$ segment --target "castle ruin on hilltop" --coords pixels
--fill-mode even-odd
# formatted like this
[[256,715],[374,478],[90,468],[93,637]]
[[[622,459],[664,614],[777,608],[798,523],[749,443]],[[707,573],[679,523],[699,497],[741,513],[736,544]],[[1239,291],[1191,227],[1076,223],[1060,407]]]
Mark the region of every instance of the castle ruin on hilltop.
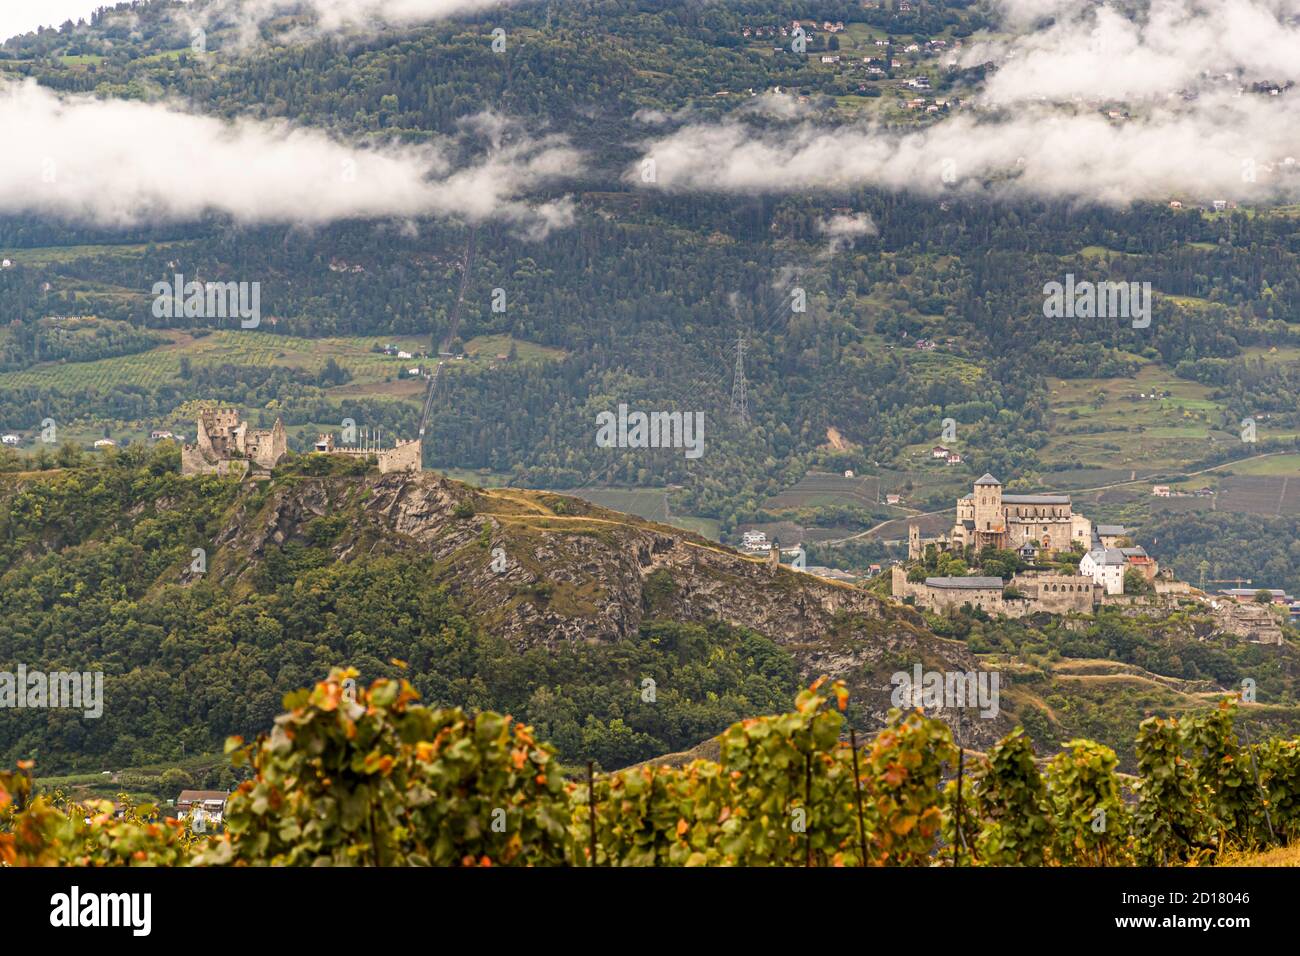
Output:
[[203,410],[198,416],[196,440],[193,444],[183,444],[181,452],[181,471],[182,475],[265,475],[287,454],[287,436],[281,419],[277,418],[270,430],[250,430],[235,409]]
[[420,439],[404,440],[396,440],[393,447],[386,449],[382,448],[380,439],[376,438],[365,441],[355,446],[336,446],[333,434],[323,433],[318,438],[314,446],[315,453],[352,456],[363,458],[374,457],[377,461],[380,474],[386,474],[392,472],[420,472],[422,468],[422,443]]
[[[251,430],[235,409],[203,410],[198,416],[196,442],[182,445],[181,475],[222,475],[268,477],[271,471],[288,453],[287,436],[282,420],[278,417],[270,430]],[[375,459],[381,475],[393,472],[420,472],[422,468],[422,443],[420,439],[395,441],[392,448],[384,448],[379,437],[369,435],[358,445],[336,446],[333,434],[321,434],[313,446],[316,453]]]

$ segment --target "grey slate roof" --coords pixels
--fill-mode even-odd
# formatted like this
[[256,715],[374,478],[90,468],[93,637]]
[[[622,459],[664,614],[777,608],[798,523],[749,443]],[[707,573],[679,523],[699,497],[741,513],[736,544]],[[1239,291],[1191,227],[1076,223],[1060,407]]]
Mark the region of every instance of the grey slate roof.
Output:
[[982,477],[975,482],[975,486],[990,485],[996,485],[1000,486],[1001,482],[996,479],[989,473],[985,473]]
[[1059,504],[1071,504],[1071,496],[1053,495],[1008,495],[1004,494],[1001,501],[1005,504],[1040,504],[1044,505]]
[[1001,590],[1004,586],[1002,578],[998,577],[976,576],[963,576],[959,577],[926,577],[925,584],[929,587],[948,589],[996,589]]
[[1112,548],[1103,549],[1099,548],[1089,552],[1089,555],[1096,564],[1113,566],[1116,565],[1122,565],[1126,563],[1124,553],[1120,549]]
[[1126,535],[1130,532],[1126,527],[1119,525],[1100,524],[1096,526],[1096,530],[1099,535],[1112,536],[1121,536]]

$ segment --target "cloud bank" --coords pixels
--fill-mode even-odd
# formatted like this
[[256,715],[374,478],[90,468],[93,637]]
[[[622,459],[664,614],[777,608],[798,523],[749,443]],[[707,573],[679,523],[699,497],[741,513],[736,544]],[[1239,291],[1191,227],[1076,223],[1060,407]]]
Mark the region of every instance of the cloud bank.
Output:
[[416,25],[462,14],[472,14],[522,1],[518,0],[206,0],[174,13],[175,20],[187,29],[201,28],[207,30],[223,26],[234,27],[240,47],[257,43],[263,25],[286,14],[307,14],[311,25],[292,28],[283,39],[301,39],[321,34],[343,32],[372,32],[385,25],[397,27]]
[[[643,156],[626,172],[626,182],[673,192],[776,193],[814,189],[845,190],[867,186],[937,195],[954,193],[1055,198],[1119,205],[1147,199],[1293,201],[1300,197],[1300,91],[1285,86],[1300,79],[1300,0],[1152,0],[1139,20],[1128,20],[1109,3],[1080,3],[1075,0],[998,0],[1009,25],[1030,31],[993,44],[977,44],[963,54],[966,66],[992,60],[997,66],[983,90],[954,114],[926,126],[888,127],[849,122],[836,125],[781,118],[807,114],[767,95],[760,109],[742,110],[722,121],[688,123],[643,143]],[[1276,95],[1258,94],[1252,83],[1278,84]],[[655,181],[644,183],[640,171],[652,167]],[[1102,105],[1128,104],[1113,115]]]
[[[907,131],[852,125],[831,128],[810,123],[760,130],[739,120],[688,126],[648,144],[644,156],[654,161],[655,187],[672,192],[770,193],[812,189],[847,190],[867,185],[928,194],[956,192],[1067,198],[1119,205],[1142,199],[1184,197],[1259,200],[1300,196],[1300,177],[1285,158],[1300,156],[1300,113],[1294,100],[1219,97],[1199,100],[1192,109],[1155,110],[1140,121],[1116,122],[1094,112],[1031,107],[997,118],[961,114],[923,129]],[[640,183],[639,164],[625,175],[628,182]]]
[[991,61],[999,67],[987,83],[983,99],[996,105],[1041,98],[1060,100],[1075,97],[1129,101],[1167,96],[1180,91],[1263,82],[1300,82],[1300,0],[1151,0],[1148,8],[1132,18],[1114,4],[1069,3],[1064,0],[999,0],[1010,26],[1032,24],[1045,14],[1056,17],[1051,26],[1001,41],[973,45],[961,59],[965,66]]
[[517,134],[508,123],[489,114],[467,124],[463,136],[487,141],[471,161],[455,166],[448,157],[454,144],[360,148],[319,131],[277,122],[242,120],[232,123],[167,105],[56,94],[28,81],[0,86],[0,128],[6,131],[6,148],[0,152],[0,213],[31,213],[106,226],[126,226],[152,221],[194,220],[209,214],[224,214],[241,223],[322,223],[351,218],[447,216],[474,222],[490,219],[512,221],[533,236],[572,221],[568,201],[531,202],[529,193],[582,168],[582,156],[557,137],[534,139]]

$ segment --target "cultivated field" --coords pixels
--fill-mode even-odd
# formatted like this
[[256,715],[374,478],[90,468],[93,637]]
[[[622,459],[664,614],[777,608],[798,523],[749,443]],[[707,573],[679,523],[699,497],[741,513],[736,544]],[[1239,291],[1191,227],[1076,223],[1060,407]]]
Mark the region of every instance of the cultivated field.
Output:
[[432,360],[402,359],[370,351],[374,345],[392,344],[409,351],[428,348],[425,339],[373,337],[302,338],[260,331],[227,329],[200,336],[177,330],[162,330],[172,341],[146,352],[88,362],[70,363],[47,363],[23,370],[0,374],[0,388],[33,386],[68,391],[86,387],[105,388],[121,385],[143,385],[151,387],[179,380],[180,358],[187,357],[195,367],[228,364],[259,367],[278,365],[318,372],[330,358],[353,373],[352,386],[396,381],[400,369],[430,364]]
[[1216,500],[1217,510],[1264,515],[1300,514],[1300,475],[1285,475],[1259,476],[1240,475],[1222,478],[1219,483],[1219,493]]
[[792,487],[764,502],[764,507],[768,510],[797,509],[821,506],[851,505],[871,510],[883,507],[884,493],[881,488],[881,479],[874,476],[848,478],[832,473],[810,472]]
[[1221,407],[1209,397],[1210,388],[1178,378],[1158,364],[1148,363],[1133,378],[1049,380],[1052,437],[1041,455],[1046,461],[1077,459],[1088,468],[1122,472],[1135,470],[1138,476],[1178,469],[1186,463],[1202,458],[1224,441],[1238,441],[1240,436],[1217,430],[1221,417]]

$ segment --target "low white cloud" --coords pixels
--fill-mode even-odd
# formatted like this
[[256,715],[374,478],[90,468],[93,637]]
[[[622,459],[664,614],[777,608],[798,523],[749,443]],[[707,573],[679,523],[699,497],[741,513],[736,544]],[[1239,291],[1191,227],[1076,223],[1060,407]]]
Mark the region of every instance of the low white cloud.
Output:
[[1300,0],[1152,0],[1144,10],[1111,3],[1067,3],[1056,0],[1000,0],[1009,26],[1030,26],[1046,13],[1056,17],[1046,28],[970,47],[961,58],[965,66],[991,61],[998,67],[987,81],[984,101],[1001,105],[1037,99],[1133,100],[1164,97],[1179,92],[1269,81],[1282,83],[1300,81]]
[[[1031,195],[1112,204],[1173,198],[1207,201],[1214,198],[1259,202],[1297,199],[1300,188],[1293,157],[1300,156],[1300,91],[1286,86],[1300,81],[1300,0],[1153,0],[1137,6],[1112,0],[995,0],[1008,33],[964,47],[962,65],[995,64],[982,89],[963,97],[959,112],[922,127],[813,122],[791,97],[762,96],[755,106],[715,123],[692,122],[645,143],[643,160],[653,160],[654,182],[646,185],[630,170],[626,181],[667,190],[759,193],[872,186],[930,194]],[[1277,84],[1275,95],[1260,95],[1251,84]]]
[[281,40],[305,39],[317,34],[343,32],[372,32],[384,26],[402,27],[431,22],[462,14],[472,14],[524,1],[520,0],[196,0],[190,6],[176,10],[173,15],[176,21],[188,29],[234,28],[239,46],[247,46],[257,42],[265,25],[288,14],[307,19],[288,27]]
[[852,246],[857,238],[864,236],[878,236],[878,228],[870,215],[864,211],[857,213],[839,213],[819,220],[817,227],[820,233],[830,237],[827,252],[833,254]]
[[719,123],[689,125],[644,145],[644,158],[627,171],[625,181],[644,186],[638,174],[644,159],[651,159],[656,173],[653,187],[672,192],[775,193],[814,189],[843,191],[868,185],[933,195],[948,192],[1055,197],[1110,204],[1165,198],[1264,200],[1300,196],[1300,178],[1285,158],[1300,156],[1300,109],[1293,98],[1210,96],[1171,108],[1157,107],[1129,121],[1116,121],[1091,110],[1068,110],[1032,105],[990,116],[963,113],[921,129],[902,130],[862,125],[827,126],[807,123],[764,129],[734,118]]
[[0,213],[31,213],[113,227],[155,221],[193,220],[215,212],[243,223],[275,222],[317,224],[348,218],[447,216],[472,221],[503,218],[536,235],[572,220],[568,201],[533,202],[529,193],[582,168],[581,155],[558,137],[535,139],[513,132],[499,117],[483,116],[468,124],[464,135],[489,142],[464,164],[452,164],[446,145],[358,147],[318,130],[259,120],[226,121],[165,104],[59,95],[28,81],[0,86],[0,128],[5,131],[5,148],[0,151]]

